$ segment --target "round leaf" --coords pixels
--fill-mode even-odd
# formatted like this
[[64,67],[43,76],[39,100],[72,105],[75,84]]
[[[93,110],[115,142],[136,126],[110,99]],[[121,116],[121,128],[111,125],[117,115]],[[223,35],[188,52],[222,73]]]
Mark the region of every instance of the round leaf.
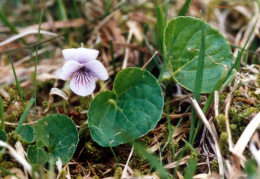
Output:
[[[172,53],[170,55],[170,70],[174,78],[179,84],[188,89],[192,91],[194,90],[194,86],[200,50],[202,33],[202,29],[203,21],[192,17],[177,17],[170,21],[166,27],[164,36],[165,42],[166,55],[170,50],[172,45],[172,41],[175,35],[176,39],[172,49]],[[201,93],[210,93],[213,89],[218,80],[220,79],[226,67],[227,66],[231,67],[233,63],[233,57],[230,46],[229,46],[225,37],[216,30],[212,28],[209,24],[205,23],[204,27],[205,35],[205,51],[204,72]]]
[[155,127],[157,123],[160,119],[162,114],[162,110],[164,102],[161,88],[157,81],[157,79],[147,71],[139,68],[127,68],[118,73],[115,79],[114,84],[113,91],[106,91],[99,94],[91,101],[88,113],[88,122],[93,140],[97,141],[99,145],[106,147],[107,146],[116,146],[120,144],[129,142],[144,135]]
[[29,146],[27,151],[28,161],[32,164],[40,164],[42,165],[46,163],[48,158],[44,150],[40,148],[36,145],[33,145]]
[[32,142],[34,141],[35,136],[35,132],[33,127],[29,125],[25,125],[21,126],[21,127],[18,133],[21,137],[21,138],[27,142],[31,143]]
[[72,157],[75,150],[77,146],[79,138],[78,137],[78,132],[74,123],[71,119],[64,115],[54,114],[56,115],[50,115],[43,118],[38,121],[34,128],[35,128],[36,134],[36,142],[39,143],[39,142],[47,148],[47,152],[53,156],[54,156],[57,161],[58,156],[60,158],[63,164],[67,163]]

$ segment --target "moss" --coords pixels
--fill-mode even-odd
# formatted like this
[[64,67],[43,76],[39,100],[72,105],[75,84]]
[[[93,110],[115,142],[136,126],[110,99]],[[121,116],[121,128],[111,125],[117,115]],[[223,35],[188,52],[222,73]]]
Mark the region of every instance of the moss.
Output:
[[45,109],[46,109],[48,105],[48,101],[46,100],[45,99],[42,103],[42,107]]
[[226,131],[226,118],[224,114],[219,114],[216,118],[217,122],[217,126],[219,131],[222,132]]
[[15,145],[17,141],[22,141],[21,137],[18,135],[14,133],[16,132],[13,131],[9,134],[8,141],[7,143],[12,146],[14,146]]
[[192,151],[191,154],[191,158],[197,161],[198,163],[199,161],[199,157],[201,156],[196,153]]
[[8,90],[9,98],[3,100],[3,105],[5,111],[12,103],[13,103],[20,100],[20,99],[19,95],[17,91],[12,89],[10,89]]
[[90,141],[88,142],[86,142],[85,145],[85,149],[84,153],[88,156],[92,158],[87,160],[95,161],[99,161],[103,156],[104,152],[105,151],[101,149],[103,148],[100,149],[97,145]]
[[134,169],[134,178],[142,178],[142,174],[138,169]]
[[0,164],[0,166],[6,169],[17,167],[17,164],[13,162],[7,161],[1,161]]
[[76,106],[74,109],[76,113],[79,113],[83,111],[83,110],[80,106]]
[[[256,82],[257,82],[259,88],[260,86],[260,73],[258,73]],[[260,69],[260,68],[259,67],[259,69]]]
[[229,153],[228,146],[228,142],[227,144],[228,140],[228,136],[227,132],[222,132],[220,136],[220,148],[223,155],[228,155]]
[[80,104],[81,108],[85,110],[89,108],[89,105],[92,99],[91,95],[84,97],[80,97]]
[[67,113],[67,111],[68,111],[70,107],[70,103],[67,101],[63,101],[62,106],[65,113]]
[[99,179],[99,177],[97,176],[93,176],[92,179]]
[[121,179],[122,175],[122,168],[121,167],[117,167],[114,174],[114,179]]
[[218,167],[219,169],[218,161],[217,160],[213,160],[210,166],[210,167],[212,171],[213,172],[217,172],[218,174]]
[[79,175],[75,178],[78,179],[82,179],[84,178],[80,175]]
[[66,179],[66,175],[67,173],[63,168],[62,170],[59,174],[59,176],[60,174],[59,179]]

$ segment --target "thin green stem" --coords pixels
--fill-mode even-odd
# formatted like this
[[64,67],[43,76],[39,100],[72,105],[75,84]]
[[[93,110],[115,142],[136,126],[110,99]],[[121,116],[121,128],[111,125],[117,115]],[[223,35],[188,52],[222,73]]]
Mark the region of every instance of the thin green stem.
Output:
[[173,140],[172,136],[173,136],[172,130],[172,126],[170,121],[169,112],[169,105],[170,107],[169,103],[169,99],[167,99],[166,106],[167,121],[167,125],[168,129],[170,142],[172,151],[173,159],[175,162],[175,152]]
[[163,77],[163,75],[165,71],[171,55],[172,54],[174,43],[175,45],[176,36],[174,36],[172,40],[172,45],[171,43],[170,49],[166,57],[163,62],[163,66],[161,70],[160,74],[158,78],[158,82],[160,83]]
[[5,123],[4,114],[3,101],[1,95],[0,97],[0,111],[1,123],[1,127],[4,132],[5,130]]
[[[38,45],[36,46],[36,50],[35,65],[34,80],[34,97],[35,101],[34,106],[34,120],[36,120],[36,104],[37,106],[36,102],[37,96],[36,97],[37,81],[36,83],[37,76],[37,72],[38,56]],[[44,9],[41,10],[40,19],[37,38],[37,43],[39,43],[40,37],[40,32],[42,20],[43,13]]]
[[[17,77],[14,65],[12,60],[11,53],[9,53],[9,57],[13,72],[15,80],[19,95],[20,96],[23,108],[24,110],[25,108],[25,104],[23,98],[23,96],[19,81]],[[9,47],[8,48],[9,50]]]
[[15,132],[17,135],[23,123],[26,118],[28,113],[32,106],[35,101],[35,99],[33,98],[31,98],[24,111],[22,115],[20,120],[19,121],[17,126],[15,130]]
[[116,74],[116,64],[114,54],[114,49],[113,42],[111,39],[109,42],[110,46],[110,50],[112,62],[114,73],[115,76]]
[[[200,99],[200,95],[202,86],[203,78],[204,67],[205,51],[205,37],[204,26],[204,22],[203,20],[202,29],[202,33],[201,42],[200,53],[198,62],[198,66],[197,69],[195,82],[194,87],[194,91],[193,95],[194,97],[197,101],[199,104]],[[194,131],[196,119],[196,112],[194,108],[192,109],[191,122],[190,129],[189,142],[190,142],[192,146],[193,144],[192,142],[193,140]]]

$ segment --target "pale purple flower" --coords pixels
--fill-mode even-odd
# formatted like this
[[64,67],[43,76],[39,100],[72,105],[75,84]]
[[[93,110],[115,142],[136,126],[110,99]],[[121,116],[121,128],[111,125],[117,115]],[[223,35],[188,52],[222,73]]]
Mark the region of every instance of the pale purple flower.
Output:
[[77,49],[73,48],[71,49],[67,49],[62,51],[64,58],[66,62],[58,72],[57,76],[63,80],[67,80],[70,79],[70,87],[73,92],[81,96],[86,96],[92,93],[94,90],[96,86],[94,78],[95,77],[99,78],[99,79],[104,81],[108,79],[108,74],[106,69],[100,61],[96,60],[97,57],[99,52],[98,50],[83,48],[79,48]]

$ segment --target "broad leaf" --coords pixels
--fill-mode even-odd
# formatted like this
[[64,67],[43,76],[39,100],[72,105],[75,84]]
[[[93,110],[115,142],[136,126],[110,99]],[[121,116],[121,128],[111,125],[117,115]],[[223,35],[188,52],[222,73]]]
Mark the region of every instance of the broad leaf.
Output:
[[[192,91],[194,90],[194,86],[200,51],[203,21],[192,17],[177,17],[170,21],[166,27],[164,37],[165,41],[165,45],[166,55],[170,50],[172,40],[175,36],[176,39],[174,44],[172,53],[170,55],[170,60],[169,67],[172,75],[177,82],[184,87]],[[225,37],[216,30],[212,28],[209,24],[205,23],[204,29],[205,31],[205,51],[204,72],[201,93],[210,93],[213,89],[218,80],[220,79],[223,73],[225,68],[232,66],[233,62],[233,57],[230,46],[229,46]]]
[[40,145],[44,145],[47,149],[47,153],[55,158],[56,161],[59,156],[63,164],[67,163],[72,157],[75,150],[77,146],[79,138],[78,137],[78,132],[74,123],[71,119],[64,115],[54,114],[56,115],[49,115],[39,120],[35,126],[36,136],[36,142],[41,144]]
[[18,133],[21,137],[22,139],[29,143],[33,142],[35,137],[35,132],[33,127],[29,125],[25,125],[21,126],[21,127]]
[[93,140],[97,141],[99,145],[106,147],[107,146],[116,146],[120,144],[129,142],[144,135],[155,127],[157,123],[161,119],[163,104],[163,98],[162,91],[155,77],[145,70],[138,68],[127,68],[118,73],[114,82],[113,91],[108,91],[102,92],[95,97],[90,104],[90,107],[88,113],[88,122]]

